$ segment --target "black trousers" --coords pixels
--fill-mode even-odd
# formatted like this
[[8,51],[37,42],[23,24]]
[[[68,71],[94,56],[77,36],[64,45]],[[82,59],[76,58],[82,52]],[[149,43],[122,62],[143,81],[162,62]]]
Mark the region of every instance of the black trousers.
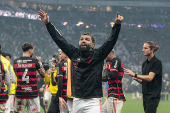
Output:
[[143,105],[145,113],[156,113],[158,105],[159,105],[160,98],[153,97],[151,98],[147,99],[149,98],[144,98],[143,101]]
[[43,92],[39,92],[40,103],[41,107],[44,109],[44,113],[45,111],[44,98],[44,93]]
[[52,96],[50,105],[47,113],[60,113],[59,106],[59,98],[56,96]]

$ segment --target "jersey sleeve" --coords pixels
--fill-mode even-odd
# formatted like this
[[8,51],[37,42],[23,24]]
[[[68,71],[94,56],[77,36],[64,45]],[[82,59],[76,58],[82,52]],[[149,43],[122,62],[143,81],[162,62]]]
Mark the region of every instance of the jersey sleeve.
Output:
[[107,74],[108,78],[108,79],[115,80],[118,72],[119,70],[120,65],[120,61],[117,59],[113,59],[109,65],[108,68],[109,72],[108,70],[108,76]]
[[117,59],[113,59],[111,63],[110,71],[113,71],[118,72],[120,64],[120,61]]
[[9,66],[10,78],[11,83],[15,83],[16,81],[15,75],[13,69],[13,68],[10,64]]
[[151,70],[150,71],[150,72],[154,72],[155,74],[159,74],[160,73],[162,69],[162,65],[161,61],[157,60],[158,61],[155,61],[153,65]]
[[36,58],[35,60],[36,64],[36,69],[39,71],[43,69],[41,68],[40,64]]
[[58,92],[57,93],[58,97],[62,97],[63,81],[63,77],[62,66],[60,63],[57,67],[57,75],[55,79],[56,79],[58,87]]

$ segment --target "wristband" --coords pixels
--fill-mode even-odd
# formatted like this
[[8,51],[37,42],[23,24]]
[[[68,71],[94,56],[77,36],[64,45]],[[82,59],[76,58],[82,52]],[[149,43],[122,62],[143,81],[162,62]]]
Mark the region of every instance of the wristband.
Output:
[[135,78],[137,78],[137,74],[135,74]]
[[39,66],[42,66],[42,62],[37,62],[41,65]]

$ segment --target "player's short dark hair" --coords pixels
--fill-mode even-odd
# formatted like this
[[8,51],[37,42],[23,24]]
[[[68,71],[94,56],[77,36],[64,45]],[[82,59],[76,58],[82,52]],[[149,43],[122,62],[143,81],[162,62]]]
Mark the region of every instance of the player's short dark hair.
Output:
[[22,45],[22,49],[24,53],[25,52],[29,50],[29,49],[33,49],[34,48],[32,44],[27,42],[26,42]]
[[93,43],[95,44],[95,39],[93,35],[87,32],[82,34],[83,35],[87,35],[91,36],[92,42]]
[[7,53],[6,53],[5,57],[8,56],[9,56],[10,60],[11,58],[11,54]]
[[4,57],[6,57],[6,53],[2,52],[1,51],[1,55]]

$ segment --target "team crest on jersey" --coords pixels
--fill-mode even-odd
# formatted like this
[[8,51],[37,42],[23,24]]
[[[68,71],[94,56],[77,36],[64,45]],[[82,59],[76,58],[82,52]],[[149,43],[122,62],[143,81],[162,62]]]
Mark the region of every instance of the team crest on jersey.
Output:
[[67,63],[65,61],[64,66],[67,66]]

